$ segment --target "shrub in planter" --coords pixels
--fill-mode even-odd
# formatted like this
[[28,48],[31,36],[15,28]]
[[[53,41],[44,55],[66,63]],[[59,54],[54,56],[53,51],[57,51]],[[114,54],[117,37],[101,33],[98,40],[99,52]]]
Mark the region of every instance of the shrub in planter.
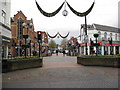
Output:
[[33,56],[34,57],[25,57],[27,58],[23,57],[17,57],[13,59],[3,60],[2,61],[2,72],[7,72],[17,70],[30,68],[41,67],[42,67],[43,63],[42,58],[37,57]]
[[119,61],[120,63],[120,57],[116,56],[118,55],[108,56],[110,55],[106,56],[104,56],[98,55],[100,56],[90,55],[83,55],[85,56],[77,57],[77,63],[80,64],[85,65],[98,66],[107,66],[116,67],[120,67]]

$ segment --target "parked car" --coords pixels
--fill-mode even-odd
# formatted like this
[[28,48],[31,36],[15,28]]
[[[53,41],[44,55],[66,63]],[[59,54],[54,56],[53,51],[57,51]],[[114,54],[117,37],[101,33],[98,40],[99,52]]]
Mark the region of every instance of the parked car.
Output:
[[55,54],[56,53],[55,49],[53,52],[52,50],[52,54]]

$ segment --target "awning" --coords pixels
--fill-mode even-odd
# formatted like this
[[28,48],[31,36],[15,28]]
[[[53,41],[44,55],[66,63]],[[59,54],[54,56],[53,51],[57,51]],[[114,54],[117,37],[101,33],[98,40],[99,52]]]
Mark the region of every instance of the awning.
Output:
[[11,41],[12,39],[5,36],[2,36],[2,44],[11,44]]

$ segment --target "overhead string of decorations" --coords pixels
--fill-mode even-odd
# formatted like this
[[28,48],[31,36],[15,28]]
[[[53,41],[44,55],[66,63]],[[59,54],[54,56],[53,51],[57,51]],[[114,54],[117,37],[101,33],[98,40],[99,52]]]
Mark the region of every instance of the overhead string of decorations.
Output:
[[[68,11],[66,10],[66,5],[68,5],[69,9],[76,15],[80,17],[85,17],[85,26],[86,28],[85,28],[86,30],[85,31],[86,31],[86,35],[87,35],[87,20],[86,17],[92,10],[93,8],[95,3],[95,1],[93,3],[90,8],[86,12],[83,12],[83,13],[79,12],[74,9],[73,8],[66,0],[62,4],[58,9],[51,13],[48,13],[46,12],[39,6],[38,2],[35,0],[36,3],[36,5],[38,9],[42,14],[47,17],[52,17],[55,16],[61,10],[64,4],[64,11],[62,12],[63,16],[67,16],[68,15]],[[55,38],[59,34],[62,38],[65,38],[68,37],[69,33],[66,36],[63,36],[60,33],[57,33],[55,36],[52,36],[48,34],[48,35],[50,38]],[[87,44],[86,44],[87,45]],[[87,47],[87,46],[86,46]]]
[[35,0],[38,10],[45,16],[48,17],[52,17],[56,15],[61,9],[63,6],[65,2],[63,2],[61,6],[56,10],[54,12],[50,13],[45,12],[39,5],[37,1]]
[[78,16],[83,17],[88,15],[92,10],[94,6],[95,2],[95,0],[89,9],[85,12],[82,13],[77,11],[74,9],[72,7],[69,3],[65,0],[62,4],[58,9],[51,13],[48,13],[43,10],[39,5],[37,1],[35,0],[36,4],[36,5],[38,9],[44,16],[48,17],[52,17],[55,16],[62,8],[64,4],[64,11],[62,12],[63,16],[67,16],[68,15],[68,11],[66,9],[66,4],[67,4],[69,8],[72,12]]
[[88,15],[92,10],[94,6],[95,2],[96,1],[94,1],[90,8],[85,12],[82,13],[77,11],[71,7],[69,3],[67,2],[66,2],[71,11],[78,16],[83,17]]
[[67,38],[69,35],[69,31],[68,34],[65,36],[63,36],[58,32],[56,35],[52,36],[48,33],[46,34],[51,38],[56,38],[58,35],[62,38]]
[[67,38],[69,35],[69,31],[68,34],[66,36],[62,36],[59,32],[59,36],[62,38]]
[[59,33],[58,33],[53,36],[51,36],[48,32],[47,35],[51,38],[56,38]]

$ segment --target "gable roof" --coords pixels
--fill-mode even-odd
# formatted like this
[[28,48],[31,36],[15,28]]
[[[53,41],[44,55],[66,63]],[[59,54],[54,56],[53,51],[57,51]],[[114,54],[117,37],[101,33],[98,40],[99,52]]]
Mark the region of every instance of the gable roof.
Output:
[[[113,32],[120,33],[120,28],[113,27],[104,25],[97,24],[93,24],[91,25],[87,25],[88,30],[94,30],[94,29],[102,31]],[[85,28],[85,24],[81,24],[81,28]]]
[[20,16],[22,16],[26,18],[27,18],[24,13],[20,10],[21,11],[17,11],[17,14],[14,15],[14,17],[22,15]]
[[113,32],[120,33],[120,28],[119,28],[108,26],[96,24],[92,24],[94,25],[96,30],[104,31]]

